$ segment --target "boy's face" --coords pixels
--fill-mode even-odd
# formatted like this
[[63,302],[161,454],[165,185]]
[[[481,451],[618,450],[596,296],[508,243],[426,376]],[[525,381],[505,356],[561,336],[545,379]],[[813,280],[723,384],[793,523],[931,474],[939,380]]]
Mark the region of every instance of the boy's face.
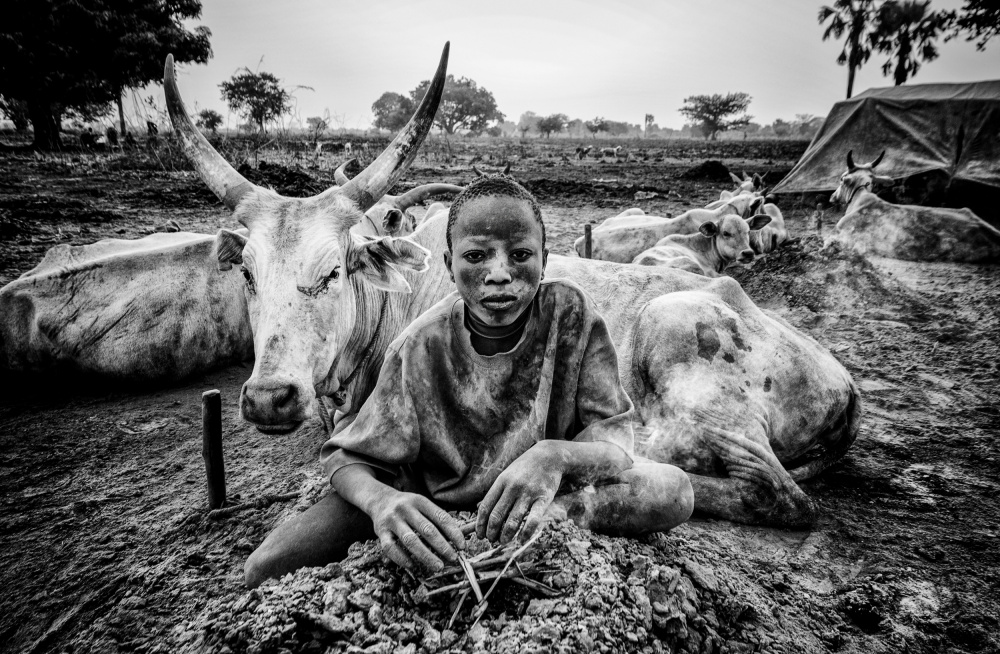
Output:
[[488,325],[499,327],[511,324],[530,304],[541,282],[547,258],[547,251],[543,247],[541,226],[527,201],[506,197],[482,197],[471,200],[463,206],[452,228],[452,251],[445,253],[445,262],[461,296],[472,313]]

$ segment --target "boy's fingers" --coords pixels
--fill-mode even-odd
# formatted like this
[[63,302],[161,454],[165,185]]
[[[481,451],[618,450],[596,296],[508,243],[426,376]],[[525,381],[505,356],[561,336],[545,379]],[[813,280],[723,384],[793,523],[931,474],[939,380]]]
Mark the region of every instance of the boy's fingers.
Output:
[[391,536],[387,538],[381,538],[382,548],[384,556],[398,565],[403,568],[412,571],[415,567],[412,561],[405,551],[396,542]]
[[531,499],[522,497],[515,505],[505,520],[500,538],[501,542],[505,544],[512,540],[520,527],[525,516],[531,507]]
[[502,495],[500,499],[496,504],[489,516],[486,534],[487,539],[495,543],[499,538],[502,529],[506,521],[507,516],[513,507],[514,502],[513,493],[507,492]]
[[465,536],[462,532],[461,527],[458,523],[452,516],[435,505],[432,511],[425,514],[437,527],[440,533],[454,545],[455,549],[464,550],[466,546]]
[[424,516],[422,516],[414,521],[414,526],[418,533],[426,544],[435,552],[447,561],[451,562],[457,560],[457,555],[453,547],[441,533],[436,525]]
[[500,497],[503,490],[503,486],[499,478],[491,487],[484,498],[480,503],[477,515],[476,533],[479,538],[485,538],[487,535],[488,522],[493,511],[495,504]]
[[410,529],[402,531],[399,537],[399,543],[407,552],[411,558],[424,567],[430,570],[437,571],[443,569],[444,565],[442,561],[426,546],[416,532]]
[[523,522],[524,526],[521,532],[521,537],[522,541],[526,541],[535,533],[542,523],[544,519],[546,511],[550,503],[541,498],[535,501]]

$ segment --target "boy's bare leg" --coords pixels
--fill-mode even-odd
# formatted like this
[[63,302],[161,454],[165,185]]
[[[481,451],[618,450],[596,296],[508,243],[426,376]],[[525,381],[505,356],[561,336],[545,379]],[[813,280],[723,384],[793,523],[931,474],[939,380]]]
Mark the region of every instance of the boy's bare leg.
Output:
[[245,565],[245,582],[248,588],[255,588],[267,579],[279,577],[302,567],[321,566],[343,559],[352,543],[374,538],[373,524],[366,514],[331,490],[324,498],[304,512],[283,523],[270,532],[263,543],[251,554]]
[[606,483],[557,496],[549,509],[548,517],[572,519],[578,526],[597,532],[621,536],[634,536],[668,530],[688,520],[693,510],[694,498],[691,482],[682,470],[674,466],[635,457],[634,466]]

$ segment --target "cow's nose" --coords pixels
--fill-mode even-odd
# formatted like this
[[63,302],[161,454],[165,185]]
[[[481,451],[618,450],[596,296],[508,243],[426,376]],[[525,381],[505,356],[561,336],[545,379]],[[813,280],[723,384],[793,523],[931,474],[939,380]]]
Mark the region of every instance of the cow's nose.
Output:
[[251,379],[244,384],[241,394],[241,413],[244,419],[254,423],[258,428],[264,430],[286,431],[296,428],[308,415],[309,405],[307,400],[308,394],[302,384],[291,378],[269,378],[267,379]]
[[742,263],[748,263],[754,259],[754,253],[752,249],[746,249],[741,252],[738,260]]

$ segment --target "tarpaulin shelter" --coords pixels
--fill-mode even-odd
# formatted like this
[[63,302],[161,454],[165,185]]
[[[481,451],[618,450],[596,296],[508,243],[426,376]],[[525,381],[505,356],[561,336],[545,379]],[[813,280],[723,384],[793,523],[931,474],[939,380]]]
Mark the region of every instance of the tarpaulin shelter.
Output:
[[943,177],[945,188],[974,186],[990,195],[1000,198],[1000,80],[971,83],[912,85],[870,89],[853,98],[836,103],[805,153],[789,173],[772,189],[772,193],[806,193],[835,190],[846,167],[846,154],[850,149],[857,164],[873,160],[883,149],[887,153],[877,169],[878,173],[898,179],[931,172]]

